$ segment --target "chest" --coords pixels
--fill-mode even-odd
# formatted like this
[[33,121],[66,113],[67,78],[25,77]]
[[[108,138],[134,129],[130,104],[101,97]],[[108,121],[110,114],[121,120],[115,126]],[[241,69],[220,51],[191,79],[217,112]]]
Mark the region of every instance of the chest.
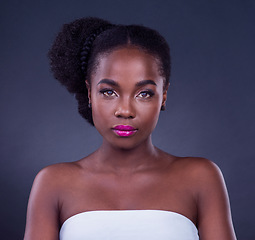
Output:
[[110,210],[114,209],[118,210],[123,209],[158,209],[178,212],[190,218],[194,222],[196,222],[196,202],[190,181],[184,177],[165,174],[148,174],[126,175],[95,175],[78,180],[65,187],[65,192],[61,194],[61,201],[62,205],[60,214],[61,222],[64,222],[68,217],[81,212],[97,210]]

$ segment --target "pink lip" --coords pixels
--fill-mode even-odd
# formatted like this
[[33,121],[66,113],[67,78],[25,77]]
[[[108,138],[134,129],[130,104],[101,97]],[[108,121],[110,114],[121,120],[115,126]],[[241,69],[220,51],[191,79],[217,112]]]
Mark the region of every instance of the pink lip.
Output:
[[131,131],[135,130],[135,128],[131,126],[127,125],[118,125],[113,128],[114,130],[127,131]]
[[134,127],[127,125],[118,125],[114,127],[113,130],[117,135],[123,137],[127,137],[133,135],[135,132],[136,134],[137,129],[134,128]]

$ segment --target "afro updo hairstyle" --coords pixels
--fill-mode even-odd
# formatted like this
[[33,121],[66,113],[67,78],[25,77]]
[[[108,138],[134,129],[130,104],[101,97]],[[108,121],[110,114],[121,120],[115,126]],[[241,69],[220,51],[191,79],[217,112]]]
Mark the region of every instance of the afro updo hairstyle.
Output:
[[74,93],[78,103],[78,110],[82,117],[94,126],[91,109],[89,106],[88,91],[84,80],[90,81],[91,75],[96,69],[99,57],[116,49],[127,46],[134,46],[154,56],[159,62],[159,70],[161,75],[164,79],[164,86],[167,87],[169,83],[170,71],[170,52],[168,44],[162,36],[156,31],[140,25],[114,25],[107,21],[99,18],[90,17],[78,19],[68,24],[64,24],[62,29],[57,36],[48,54],[50,61],[50,66],[55,78],[63,85],[65,86],[70,93]]

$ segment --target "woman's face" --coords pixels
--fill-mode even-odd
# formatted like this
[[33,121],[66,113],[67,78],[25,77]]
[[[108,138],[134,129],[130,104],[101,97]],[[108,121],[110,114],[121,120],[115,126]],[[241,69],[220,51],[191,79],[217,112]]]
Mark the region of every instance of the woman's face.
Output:
[[89,91],[89,98],[92,105],[92,112],[94,124],[96,128],[103,137],[105,141],[116,148],[129,149],[134,148],[150,139],[151,134],[157,123],[161,106],[166,102],[166,90],[163,92],[164,84],[163,78],[159,73],[159,69],[157,61],[154,57],[148,54],[143,51],[133,47],[126,47],[114,51],[104,56],[100,57],[99,64],[95,72],[91,78],[91,84],[88,85]]

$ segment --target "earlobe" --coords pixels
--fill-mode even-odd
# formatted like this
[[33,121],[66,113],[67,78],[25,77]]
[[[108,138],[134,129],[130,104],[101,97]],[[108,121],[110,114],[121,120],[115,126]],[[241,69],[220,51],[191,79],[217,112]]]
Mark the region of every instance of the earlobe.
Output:
[[163,111],[165,111],[165,107],[166,109],[165,105],[162,105],[160,110]]

